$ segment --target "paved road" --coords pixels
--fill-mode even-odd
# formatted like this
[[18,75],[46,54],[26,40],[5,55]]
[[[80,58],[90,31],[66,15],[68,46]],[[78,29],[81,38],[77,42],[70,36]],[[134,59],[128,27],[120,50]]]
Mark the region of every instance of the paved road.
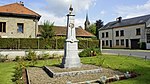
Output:
[[102,53],[109,54],[116,54],[125,55],[138,57],[145,58],[146,55],[149,60],[150,58],[150,50],[134,50],[120,49],[104,49],[103,48]]

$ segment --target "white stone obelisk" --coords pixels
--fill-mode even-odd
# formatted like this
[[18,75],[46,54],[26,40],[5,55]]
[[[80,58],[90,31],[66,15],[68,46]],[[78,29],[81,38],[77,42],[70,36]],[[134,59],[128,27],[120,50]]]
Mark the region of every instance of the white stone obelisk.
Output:
[[81,67],[79,66],[81,66],[80,59],[78,55],[78,40],[76,38],[76,33],[74,24],[75,20],[74,21],[75,14],[74,16],[73,11],[72,4],[69,9],[69,14],[67,14],[67,29],[66,33],[67,31],[66,35],[67,34],[65,43],[64,56],[62,60],[61,66],[64,68]]

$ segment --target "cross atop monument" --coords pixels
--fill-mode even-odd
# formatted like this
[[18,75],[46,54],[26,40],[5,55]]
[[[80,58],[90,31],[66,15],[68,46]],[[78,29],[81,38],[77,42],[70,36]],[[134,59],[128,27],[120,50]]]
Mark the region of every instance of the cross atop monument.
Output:
[[74,24],[75,20],[74,19],[75,15],[73,13],[73,9],[72,5],[70,5],[69,12],[69,14],[67,14],[67,32],[66,30],[67,34],[65,43],[64,56],[62,60],[61,66],[64,68],[81,67],[79,66],[81,66],[80,59],[78,55],[78,40],[76,38],[76,33]]
[[70,5],[69,12],[69,14],[72,14],[73,10],[72,5]]

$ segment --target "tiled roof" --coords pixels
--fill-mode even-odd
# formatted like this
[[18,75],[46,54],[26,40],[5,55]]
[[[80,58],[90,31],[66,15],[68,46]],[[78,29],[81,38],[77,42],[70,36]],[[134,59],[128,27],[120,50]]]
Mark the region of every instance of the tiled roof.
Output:
[[[79,37],[94,37],[96,36],[91,33],[85,30],[80,27],[79,27],[77,28],[76,29],[76,36]],[[55,33],[55,36],[66,36],[66,29],[68,29],[64,26],[54,26],[53,29]],[[39,25],[39,32],[40,32],[42,25]]]
[[150,20],[150,15],[144,15],[146,16],[141,16],[132,18],[126,19],[121,20],[121,22],[115,21],[107,23],[107,24],[100,29],[100,30],[105,29],[114,28],[126,26],[134,25],[146,23]]
[[12,14],[23,15],[28,15],[32,16],[41,17],[39,14],[27,8],[19,3],[11,3],[13,4],[3,5],[5,6],[0,6],[0,13]]

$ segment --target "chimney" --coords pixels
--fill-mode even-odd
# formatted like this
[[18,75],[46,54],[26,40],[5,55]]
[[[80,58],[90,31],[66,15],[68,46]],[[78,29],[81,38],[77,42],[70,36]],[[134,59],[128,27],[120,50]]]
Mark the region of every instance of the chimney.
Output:
[[118,17],[116,20],[116,21],[121,22],[122,21],[122,17]]
[[23,6],[24,6],[24,2],[20,1],[19,4]]

